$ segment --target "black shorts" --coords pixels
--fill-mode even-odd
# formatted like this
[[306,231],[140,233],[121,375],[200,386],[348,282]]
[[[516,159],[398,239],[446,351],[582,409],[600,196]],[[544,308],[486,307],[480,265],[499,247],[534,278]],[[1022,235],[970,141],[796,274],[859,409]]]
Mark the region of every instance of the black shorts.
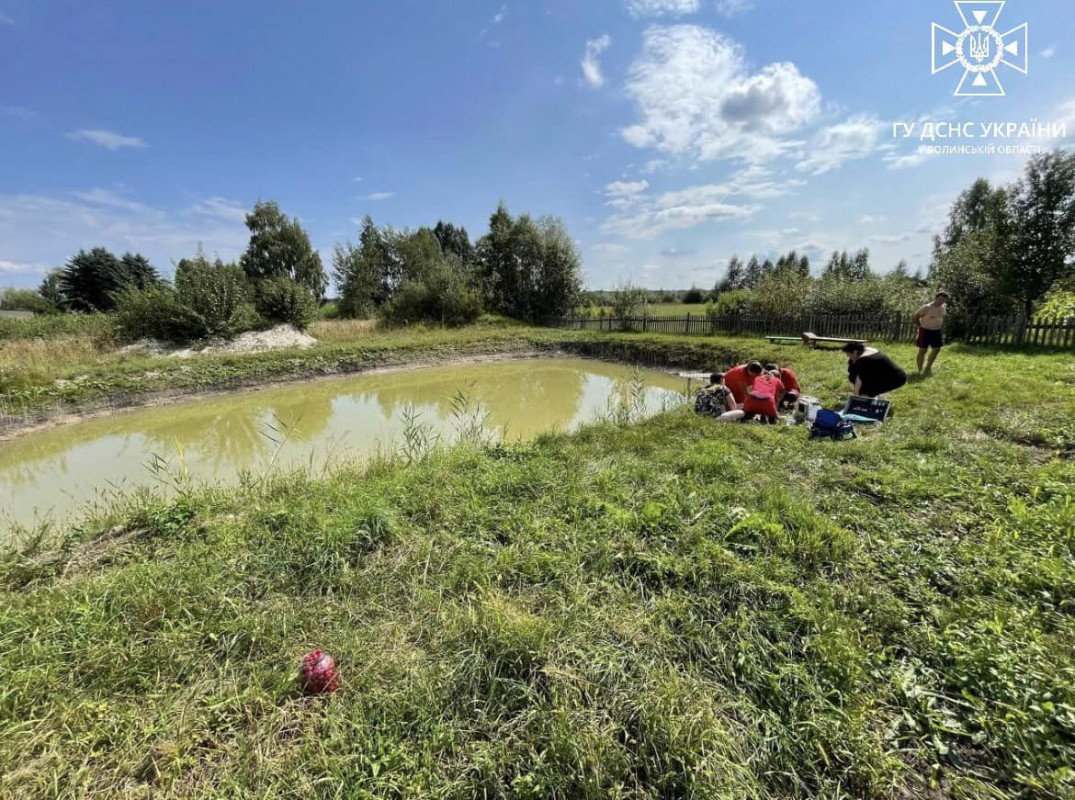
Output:
[[875,383],[864,383],[861,388],[859,395],[863,397],[872,398],[894,391],[904,386],[907,382],[906,373],[894,376],[885,381],[879,381]]
[[917,341],[919,349],[925,349],[929,348],[936,349],[941,349],[944,345],[943,330],[928,330],[920,327]]

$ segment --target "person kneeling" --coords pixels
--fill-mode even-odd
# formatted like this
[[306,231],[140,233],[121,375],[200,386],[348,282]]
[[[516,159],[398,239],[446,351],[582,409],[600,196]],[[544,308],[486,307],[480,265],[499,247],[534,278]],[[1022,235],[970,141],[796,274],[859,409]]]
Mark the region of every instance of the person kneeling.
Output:
[[764,424],[776,425],[779,420],[779,404],[785,393],[785,388],[777,372],[764,373],[755,380],[740,411],[731,412],[722,416],[721,420],[725,422],[750,422],[759,417]]

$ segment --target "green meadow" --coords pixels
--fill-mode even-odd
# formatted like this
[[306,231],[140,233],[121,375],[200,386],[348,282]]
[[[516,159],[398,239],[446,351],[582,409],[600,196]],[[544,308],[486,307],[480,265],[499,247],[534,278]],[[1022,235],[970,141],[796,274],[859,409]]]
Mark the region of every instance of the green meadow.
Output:
[[[452,449],[407,448],[360,469],[340,467],[324,478],[282,473],[226,490],[183,487],[172,500],[143,495],[70,529],[40,531],[0,557],[0,791],[5,797],[678,798],[1071,798],[1075,791],[1075,365],[1070,355],[953,347],[945,352],[933,376],[897,392],[893,420],[853,442],[810,442],[803,428],[720,425],[679,408],[639,422],[629,407],[578,433],[504,446],[475,435]],[[843,355],[746,339],[585,334],[490,325],[455,332],[353,333],[305,352],[175,363],[75,352],[48,375],[12,361],[5,402],[30,413],[58,400],[75,407],[117,391],[196,388],[480,352],[555,350],[640,364],[710,371],[747,356],[775,358],[796,368],[808,392],[831,405],[848,395]],[[331,697],[301,697],[295,675],[301,655],[319,646],[335,656],[343,687]],[[909,367],[913,348],[885,348]],[[55,378],[92,377],[55,390]]]

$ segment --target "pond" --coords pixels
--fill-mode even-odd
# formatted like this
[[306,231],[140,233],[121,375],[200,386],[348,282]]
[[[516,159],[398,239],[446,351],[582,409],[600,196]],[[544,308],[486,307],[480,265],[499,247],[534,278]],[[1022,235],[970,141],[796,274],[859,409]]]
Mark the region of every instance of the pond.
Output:
[[361,460],[381,451],[400,449],[408,415],[429,434],[447,442],[458,436],[459,414],[453,414],[453,401],[462,391],[470,401],[471,416],[479,405],[487,415],[487,431],[508,441],[524,440],[546,432],[571,430],[608,414],[610,400],[630,393],[634,380],[640,381],[646,413],[657,413],[686,388],[686,381],[673,375],[600,362],[564,359],[528,359],[423,368],[307,382],[124,412],[35,433],[0,445],[0,531],[9,529],[12,522],[28,526],[47,519],[59,521],[144,486],[164,487],[184,470],[195,483],[218,484],[236,480],[241,473],[260,474],[271,469],[320,468],[332,462]]

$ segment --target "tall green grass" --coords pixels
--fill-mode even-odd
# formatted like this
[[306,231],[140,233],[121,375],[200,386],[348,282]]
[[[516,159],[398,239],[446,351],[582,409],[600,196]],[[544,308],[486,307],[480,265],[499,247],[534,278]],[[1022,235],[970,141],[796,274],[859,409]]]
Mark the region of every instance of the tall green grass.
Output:
[[[895,419],[854,443],[810,443],[802,429],[718,425],[679,409],[635,425],[629,412],[572,436],[547,436],[523,446],[474,441],[452,449],[424,448],[315,480],[299,474],[261,477],[237,492],[190,490],[167,502],[144,497],[127,511],[7,554],[0,564],[0,794],[8,796],[698,798],[1071,797],[1075,788],[1075,470],[1075,376],[1066,357],[956,351],[947,353],[935,377],[897,393]],[[298,659],[316,645],[335,655],[344,685],[332,698],[302,699],[294,677]],[[807,389],[827,397],[844,386],[841,357],[794,351]]]

